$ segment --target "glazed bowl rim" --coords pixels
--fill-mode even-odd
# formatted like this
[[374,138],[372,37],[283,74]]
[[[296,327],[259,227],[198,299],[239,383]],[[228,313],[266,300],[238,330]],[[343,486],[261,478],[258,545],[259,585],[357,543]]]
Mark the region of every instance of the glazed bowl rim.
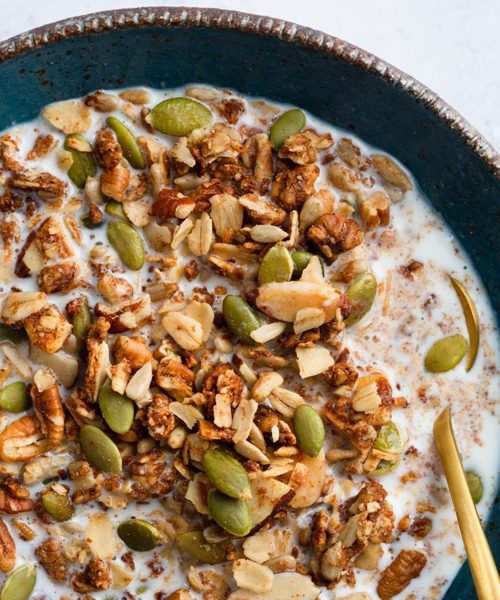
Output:
[[67,18],[38,27],[0,42],[0,64],[24,53],[77,36],[116,30],[147,27],[206,28],[237,30],[266,37],[272,37],[332,56],[348,64],[352,64],[387,82],[413,97],[417,102],[433,112],[448,127],[458,134],[465,144],[480,158],[491,173],[500,181],[500,154],[487,139],[472,126],[464,117],[437,94],[416,79],[373,54],[339,38],[311,28],[280,19],[225,9],[185,7],[163,7],[159,6],[108,10]]

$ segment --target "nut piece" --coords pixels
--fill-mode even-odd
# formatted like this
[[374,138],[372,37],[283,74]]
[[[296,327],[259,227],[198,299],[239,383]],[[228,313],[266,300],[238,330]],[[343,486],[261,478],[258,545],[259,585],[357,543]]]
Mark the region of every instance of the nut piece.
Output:
[[56,381],[50,369],[41,369],[36,372],[33,379],[33,384],[31,387],[31,395],[36,414],[41,424],[41,429],[51,445],[56,446],[62,442],[64,431],[64,412],[61,398]]
[[282,209],[260,198],[251,194],[246,194],[238,199],[240,205],[245,208],[252,222],[259,224],[266,224],[279,226],[285,221],[287,213]]
[[122,362],[125,358],[130,365],[131,370],[135,371],[142,367],[146,363],[152,361],[152,354],[141,336],[128,337],[120,334],[116,339],[113,350],[115,362]]
[[8,462],[26,462],[31,460],[48,450],[51,446],[38,429],[37,425],[37,421],[34,416],[28,415],[11,423],[4,429],[0,435],[0,458]]
[[359,187],[359,182],[355,172],[339,163],[333,163],[328,170],[328,178],[333,185],[343,191],[350,192],[355,192]]
[[278,203],[282,208],[288,211],[295,209],[301,206],[310,195],[314,193],[314,184],[320,172],[319,167],[315,164],[293,167],[291,168],[286,167],[279,171],[276,175],[272,189],[272,199]]
[[375,154],[371,157],[374,168],[381,177],[394,186],[404,191],[409,191],[413,189],[412,183],[408,176],[400,169],[392,159],[387,156]]
[[390,565],[383,571],[377,587],[377,593],[382,600],[389,600],[404,590],[408,585],[412,579],[418,577],[420,573],[425,565],[427,560],[424,554],[415,550],[402,550]]
[[49,121],[52,125],[66,134],[72,134],[85,132],[90,126],[92,121],[91,112],[87,106],[82,102],[78,100],[70,100],[51,104],[45,107],[42,112],[43,117]]
[[355,221],[340,214],[333,213],[324,215],[317,219],[314,224],[307,229],[306,236],[312,242],[319,248],[325,257],[328,263],[333,262],[337,257],[341,253],[351,249],[361,244],[364,236],[359,226]]
[[47,300],[46,295],[42,292],[11,292],[5,299],[3,303],[1,314],[2,321],[6,324],[10,325],[24,321],[28,317],[42,310],[47,304]]
[[40,289],[47,294],[67,292],[78,285],[79,269],[77,262],[69,261],[58,264],[46,266],[40,272],[37,278]]
[[299,217],[301,227],[305,229],[311,225],[320,217],[333,212],[335,200],[334,195],[329,190],[323,189],[314,194],[307,199],[302,207]]
[[180,312],[169,312],[162,320],[162,324],[169,335],[185,350],[192,351],[200,347],[203,341],[203,330],[201,324],[196,320]]
[[43,542],[35,551],[35,553],[41,565],[47,573],[50,578],[57,583],[63,583],[66,581],[68,573],[68,562],[63,549],[61,542],[52,537]]
[[232,563],[233,574],[239,588],[250,590],[257,593],[263,593],[272,589],[274,573],[267,567],[247,559],[238,559]]
[[118,166],[111,170],[101,173],[100,184],[102,193],[106,196],[108,196],[118,202],[123,202],[125,191],[130,183],[130,172],[128,168]]
[[60,350],[71,333],[72,327],[66,319],[58,310],[55,306],[49,305],[38,312],[27,317],[24,321],[24,325],[31,342],[42,350],[51,354]]
[[15,543],[4,521],[0,517],[0,570],[5,573],[6,573],[14,568],[16,559],[16,548]]
[[375,228],[379,226],[387,226],[389,223],[390,215],[390,211],[389,207],[390,203],[388,195],[385,192],[379,191],[373,193],[366,199],[360,203],[360,215],[368,229]]

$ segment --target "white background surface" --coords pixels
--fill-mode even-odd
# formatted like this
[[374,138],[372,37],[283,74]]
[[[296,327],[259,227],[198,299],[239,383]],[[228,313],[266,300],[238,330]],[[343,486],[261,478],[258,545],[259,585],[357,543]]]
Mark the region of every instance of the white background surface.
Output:
[[[174,6],[185,5],[233,9],[281,18],[321,30],[344,39],[378,55],[423,82],[466,117],[496,148],[500,150],[500,0],[350,0],[301,0],[193,0],[189,2],[158,0],[145,0],[144,5]],[[0,0],[0,40],[43,24],[63,18],[110,8],[133,7],[140,5],[139,0]]]

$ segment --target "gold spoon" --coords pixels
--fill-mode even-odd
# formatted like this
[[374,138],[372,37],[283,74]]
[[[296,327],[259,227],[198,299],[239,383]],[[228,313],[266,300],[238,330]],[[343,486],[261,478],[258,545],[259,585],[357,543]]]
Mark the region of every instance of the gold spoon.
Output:
[[473,501],[470,494],[459,455],[452,427],[450,407],[448,406],[437,418],[434,424],[433,431],[435,443],[439,454],[455,510],[470,568],[479,600],[500,600],[500,586],[498,572]]

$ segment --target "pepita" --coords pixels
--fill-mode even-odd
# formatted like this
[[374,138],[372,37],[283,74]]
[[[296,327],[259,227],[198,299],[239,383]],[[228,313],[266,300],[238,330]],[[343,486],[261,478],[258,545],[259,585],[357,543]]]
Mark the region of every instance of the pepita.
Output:
[[124,211],[122,204],[114,200],[110,200],[106,203],[105,212],[109,215],[127,221],[129,221]]
[[1,408],[9,412],[16,413],[22,412],[28,409],[31,405],[31,399],[26,386],[23,382],[20,381],[14,382],[4,387],[0,393],[0,408]]
[[277,244],[269,249],[262,260],[258,274],[258,279],[259,285],[261,285],[275,281],[281,282],[290,280],[294,267],[293,261],[287,249],[281,244]]
[[159,530],[152,524],[144,520],[132,518],[120,524],[117,530],[118,535],[127,546],[133,550],[141,552],[149,551],[161,544],[163,537]]
[[81,221],[84,227],[88,229],[96,229],[100,227],[104,224],[104,220],[102,220],[96,223],[93,222],[88,214],[85,215],[81,217]]
[[281,114],[273,124],[269,133],[269,137],[274,148],[277,150],[287,138],[301,131],[305,125],[306,121],[305,115],[302,110],[295,108]]
[[386,460],[381,460],[379,464],[376,469],[375,469],[368,474],[371,476],[377,476],[389,473],[395,470],[399,464],[399,460],[393,462]]
[[56,493],[55,491],[50,490],[42,494],[41,499],[41,503],[45,511],[58,522],[63,522],[72,518],[74,514],[75,510],[70,498],[66,495]]
[[28,341],[28,337],[26,333],[25,329],[16,329],[0,323],[0,341],[8,340],[17,345]]
[[310,456],[317,456],[323,448],[325,437],[325,431],[323,422],[319,414],[310,406],[306,404],[301,404],[296,409],[293,417],[295,433],[297,437],[298,444],[301,450],[306,454]]
[[92,152],[82,152],[71,147],[71,140],[73,139],[84,144],[88,144],[88,141],[80,134],[73,134],[66,137],[64,145],[65,150],[71,153],[73,160],[72,164],[68,171],[68,175],[73,182],[79,189],[84,189],[87,177],[93,177],[96,173],[97,168],[95,159]]
[[127,223],[119,221],[113,221],[108,224],[107,229],[108,239],[117,252],[120,258],[126,266],[133,270],[138,270],[142,268],[145,260],[145,251],[143,242],[140,236],[134,228]]
[[224,298],[223,305],[223,313],[226,324],[232,334],[246,344],[254,344],[254,341],[249,334],[260,326],[260,319],[256,313],[241,296],[229,295]]
[[88,305],[83,302],[78,305],[75,313],[72,318],[73,333],[78,340],[82,340],[86,339],[89,330],[92,323],[92,316],[89,309]]
[[4,584],[0,594],[0,600],[28,600],[32,593],[36,583],[36,567],[32,562],[21,566],[9,574]]
[[134,419],[134,402],[127,397],[114,391],[111,386],[111,382],[108,378],[101,387],[98,398],[99,406],[104,419],[111,430],[119,434],[123,434],[129,431]]
[[217,490],[211,490],[208,495],[208,509],[213,520],[221,527],[233,535],[239,537],[247,535],[252,527],[252,516],[247,502],[243,499],[237,499],[229,497]]
[[251,496],[250,491],[250,484],[247,472],[240,462],[223,450],[219,449],[209,449],[203,454],[202,461],[202,465],[206,475],[212,484],[219,490],[228,496],[235,498],[248,498]]
[[177,97],[165,100],[156,105],[146,117],[146,122],[156,130],[166,134],[177,136],[185,136],[195,129],[208,127],[212,121],[212,113],[207,107],[199,102],[189,98]]
[[473,501],[476,505],[480,501],[483,495],[483,486],[482,481],[479,475],[475,471],[470,470],[465,471],[465,475],[466,481]]
[[120,474],[122,467],[122,461],[120,453],[116,445],[103,431],[92,425],[84,425],[80,431],[80,443],[84,454],[90,464],[95,467],[105,472]]
[[[306,268],[314,254],[306,251],[296,251],[291,254],[291,258],[294,264],[293,278],[298,279],[301,275],[304,269]],[[322,273],[324,276],[324,265],[323,261],[319,258],[321,266]]]
[[377,282],[375,276],[371,273],[364,273],[353,280],[348,287],[346,291],[346,295],[352,305],[351,312],[344,322],[346,326],[353,325],[362,319],[369,311],[375,299],[377,290]]
[[225,561],[225,550],[226,546],[223,542],[211,543],[206,541],[201,531],[188,531],[177,536],[176,540],[177,544],[182,551],[188,554],[201,564],[217,564]]
[[146,166],[146,162],[144,157],[134,135],[132,133],[129,128],[115,117],[109,116],[106,121],[107,125],[113,130],[122,149],[124,156],[131,166],[137,169],[144,169]]
[[435,342],[428,351],[425,358],[425,367],[429,372],[436,373],[449,371],[459,364],[463,358],[467,350],[467,341],[461,334],[448,336]]
[[478,314],[474,303],[467,290],[463,284],[450,275],[449,277],[461,303],[465,319],[469,337],[469,348],[465,370],[470,371],[476,360],[478,352],[480,338]]
[[382,426],[374,443],[374,448],[383,452],[391,454],[400,454],[403,449],[403,441],[399,430],[395,423],[391,422]]

